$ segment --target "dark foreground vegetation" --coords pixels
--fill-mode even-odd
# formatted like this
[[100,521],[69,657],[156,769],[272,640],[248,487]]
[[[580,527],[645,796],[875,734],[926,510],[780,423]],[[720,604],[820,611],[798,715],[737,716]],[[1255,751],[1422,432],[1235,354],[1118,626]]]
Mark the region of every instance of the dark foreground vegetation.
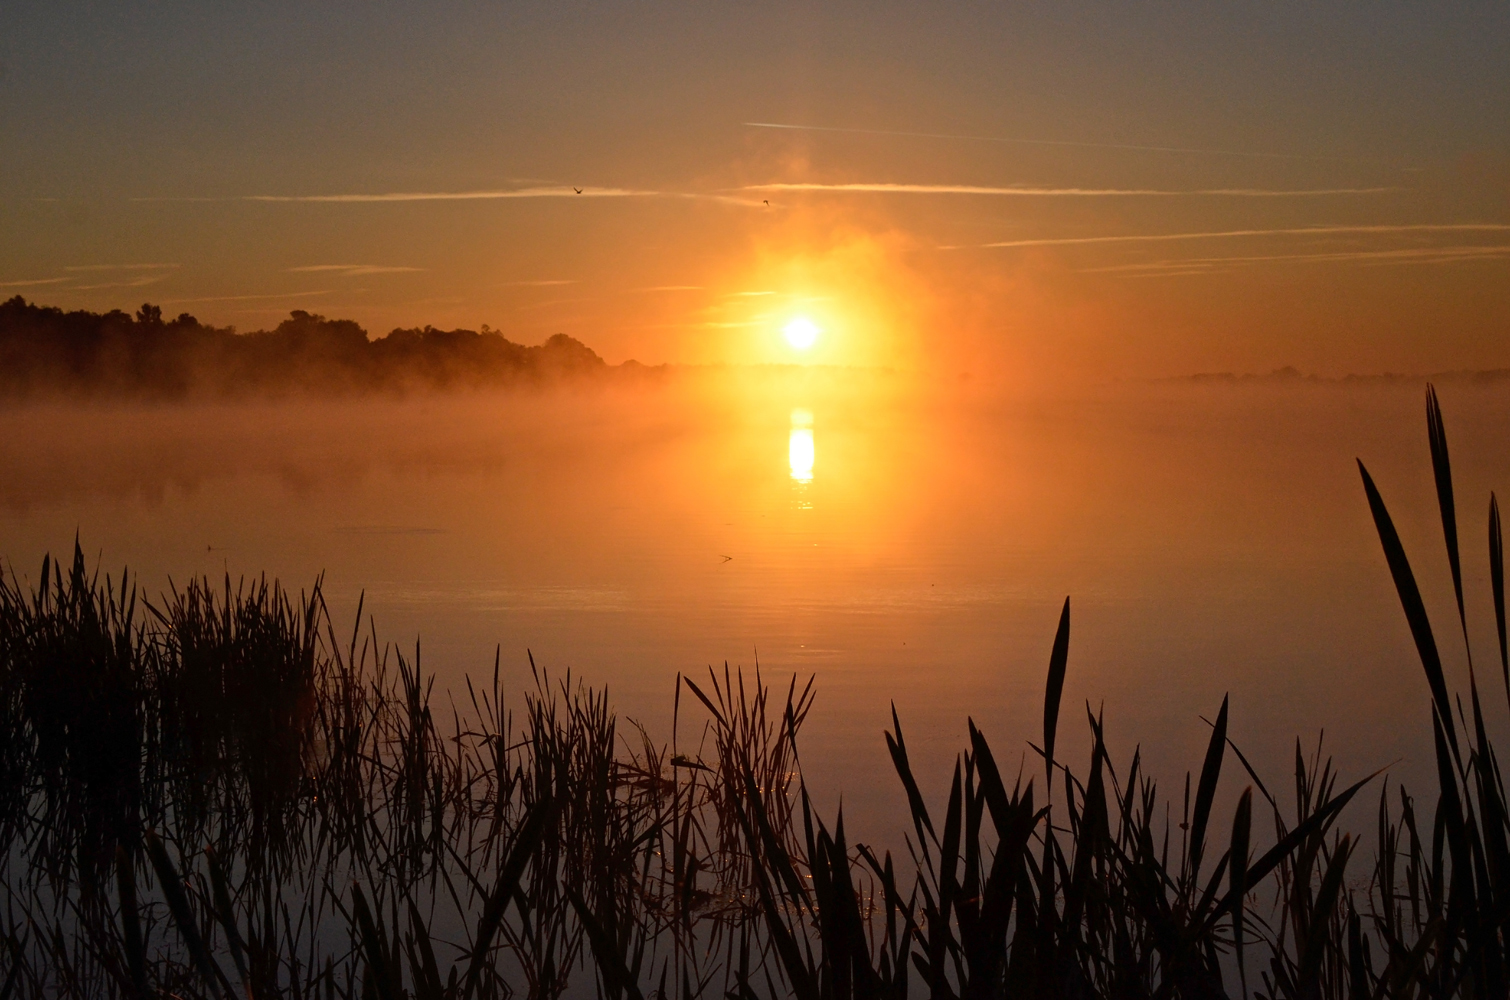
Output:
[[[1506,997],[1510,963],[1510,814],[1473,679],[1464,704],[1450,695],[1419,593],[1383,500],[1364,471],[1364,490],[1426,672],[1439,784],[1419,801],[1378,775],[1345,785],[1326,761],[1296,753],[1293,789],[1268,789],[1229,742],[1224,701],[1204,759],[1168,805],[1134,753],[1126,770],[1114,770],[1099,717],[1087,715],[1094,750],[1077,769],[1054,756],[1070,637],[1068,602],[1051,650],[1038,774],[1005,775],[976,725],[941,798],[927,797],[914,780],[899,720],[885,744],[910,806],[913,834],[896,854],[849,842],[841,815],[819,816],[806,792],[797,747],[811,689],[776,691],[727,670],[676,685],[678,723],[669,747],[615,721],[604,694],[538,675],[535,690],[507,708],[498,682],[437,699],[418,664],[361,635],[336,636],[316,589],[297,598],[273,585],[191,585],[148,604],[130,585],[92,577],[77,549],[71,565],[45,564],[35,591],[8,575],[0,592],[0,830],[6,855],[0,898],[0,997],[484,998],[516,995],[831,1000],[931,997]],[[1457,528],[1441,413],[1429,398],[1430,436],[1448,554],[1462,614]],[[1510,698],[1499,518],[1491,497],[1489,535],[1500,672]],[[1377,819],[1361,837],[1340,830],[1341,810],[1366,796],[1377,801]],[[1219,779],[1235,774],[1243,790],[1231,817],[1212,815]]]
[[203,325],[188,313],[166,319],[158,307],[146,304],[133,316],[118,310],[100,314],[31,305],[19,296],[0,303],[0,397],[51,394],[164,399],[204,396],[327,394],[488,387],[646,370],[632,362],[612,369],[590,348],[560,333],[538,346],[517,345],[492,330],[397,329],[374,341],[357,323],[296,311],[274,330],[245,333]]

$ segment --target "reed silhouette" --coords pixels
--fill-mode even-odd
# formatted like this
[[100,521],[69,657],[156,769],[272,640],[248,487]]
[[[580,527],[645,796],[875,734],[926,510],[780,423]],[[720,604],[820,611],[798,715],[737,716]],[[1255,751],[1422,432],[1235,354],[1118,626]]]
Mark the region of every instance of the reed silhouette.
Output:
[[[496,660],[490,686],[468,685],[442,708],[420,663],[360,631],[338,637],[316,585],[297,597],[275,584],[196,581],[151,603],[135,587],[90,573],[77,544],[70,565],[44,561],[37,588],[0,577],[0,831],[5,855],[0,895],[0,997],[324,997],[437,1000],[594,994],[614,1000],[783,997],[811,1000],[1025,997],[1505,997],[1510,909],[1510,816],[1472,667],[1467,710],[1448,688],[1420,590],[1382,497],[1360,462],[1364,491],[1428,681],[1438,785],[1426,806],[1372,774],[1345,785],[1327,760],[1296,745],[1293,798],[1283,805],[1228,738],[1228,702],[1214,715],[1208,749],[1171,806],[1138,761],[1116,771],[1100,716],[1087,711],[1092,755],[1078,771],[1056,756],[1063,685],[1072,658],[1068,600],[1050,651],[1038,773],[1007,778],[973,719],[939,812],[916,782],[898,714],[884,743],[909,805],[912,831],[894,853],[849,841],[842,814],[821,816],[807,793],[798,748],[813,685],[778,690],[729,668],[678,680],[671,744],[614,718],[606,693],[535,671],[535,689],[506,706]],[[1463,639],[1468,637],[1447,437],[1434,391],[1428,393],[1428,429],[1437,492]],[[1500,517],[1491,495],[1488,540],[1501,676],[1510,700]],[[1374,781],[1380,785],[1371,849],[1341,827],[1342,813]],[[1230,820],[1213,814],[1223,772],[1245,784]],[[706,727],[696,749],[678,742],[684,715]]]

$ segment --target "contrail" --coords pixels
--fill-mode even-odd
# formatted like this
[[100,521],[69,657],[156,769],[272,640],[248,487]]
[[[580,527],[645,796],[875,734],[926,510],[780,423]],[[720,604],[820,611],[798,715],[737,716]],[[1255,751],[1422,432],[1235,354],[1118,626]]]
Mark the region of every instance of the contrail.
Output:
[[1144,189],[1058,188],[1014,186],[936,185],[886,183],[770,183],[744,186],[741,190],[762,191],[905,194],[1046,197],[1169,197],[1212,196],[1265,198],[1270,197],[1301,197],[1347,195],[1373,195],[1401,191],[1398,187],[1299,189],[1286,190],[1241,188],[1198,189],[1188,190]]
[[1400,234],[1416,232],[1510,232],[1510,224],[1492,223],[1467,223],[1463,224],[1413,224],[1391,225],[1325,226],[1267,229],[1252,229],[1181,233],[1012,240],[978,244],[942,246],[937,249],[1012,248],[1016,247],[1174,241],[1290,235]]
[[832,127],[760,122],[743,122],[742,126],[771,129],[877,135],[1029,145],[1114,149],[1138,151],[1278,159],[1365,163],[1381,163],[1385,161],[1375,159],[1309,154],[1295,154],[1187,147],[1177,147],[1064,140],[1057,140],[901,131],[858,128]]

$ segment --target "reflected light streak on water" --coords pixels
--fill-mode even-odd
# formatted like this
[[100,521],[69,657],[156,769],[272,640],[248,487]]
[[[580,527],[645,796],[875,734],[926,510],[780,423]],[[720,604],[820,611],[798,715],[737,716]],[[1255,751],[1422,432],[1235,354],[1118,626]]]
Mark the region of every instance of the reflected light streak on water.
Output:
[[789,446],[789,461],[791,477],[799,482],[806,483],[812,481],[815,456],[815,446],[812,428],[795,428],[790,431]]

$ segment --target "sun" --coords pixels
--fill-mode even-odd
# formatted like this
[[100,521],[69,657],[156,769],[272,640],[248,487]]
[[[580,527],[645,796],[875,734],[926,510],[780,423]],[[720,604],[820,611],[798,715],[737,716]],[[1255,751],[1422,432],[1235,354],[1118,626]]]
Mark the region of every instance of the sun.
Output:
[[795,349],[801,351],[806,351],[814,345],[821,331],[817,324],[805,316],[798,316],[787,323],[783,330],[786,341]]

